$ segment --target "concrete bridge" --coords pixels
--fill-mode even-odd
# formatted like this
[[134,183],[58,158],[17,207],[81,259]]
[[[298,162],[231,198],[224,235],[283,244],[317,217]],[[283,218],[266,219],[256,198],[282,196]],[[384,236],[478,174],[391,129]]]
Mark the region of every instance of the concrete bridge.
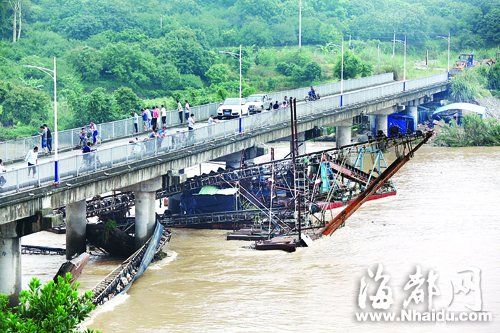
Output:
[[[36,179],[30,179],[26,168],[20,168],[4,173],[7,183],[0,191],[0,292],[16,296],[20,289],[21,274],[20,237],[50,227],[58,217],[52,215],[54,208],[66,206],[66,222],[67,226],[66,243],[68,257],[85,251],[86,199],[115,190],[134,191],[136,206],[136,246],[142,245],[152,233],[155,220],[155,195],[157,190],[163,187],[165,181],[180,170],[209,160],[224,159],[230,163],[242,151],[260,144],[288,137],[290,133],[290,113],[289,108],[221,122],[210,126],[205,125],[188,132],[177,132],[163,139],[156,139],[132,144],[111,142],[85,157],[71,151],[60,159],[61,181],[56,187],[52,182],[53,163],[48,161],[39,165]],[[448,82],[447,73],[429,77],[403,82],[386,79],[374,84],[374,79],[367,78],[364,85],[359,83],[364,79],[352,80],[354,89],[341,95],[335,93],[318,101],[297,104],[298,131],[303,141],[305,132],[316,126],[337,125],[337,147],[351,143],[351,128],[354,116],[370,115],[379,130],[387,133],[387,115],[405,109],[416,121],[418,105],[432,100],[434,95],[445,92]],[[301,98],[306,94],[299,90],[296,97],[290,93],[286,96]]]

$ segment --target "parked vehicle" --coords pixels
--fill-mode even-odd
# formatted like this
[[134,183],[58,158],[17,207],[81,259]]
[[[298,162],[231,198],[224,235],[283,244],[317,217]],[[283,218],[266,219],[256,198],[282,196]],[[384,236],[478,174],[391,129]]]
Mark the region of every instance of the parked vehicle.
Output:
[[269,104],[270,103],[270,99],[267,94],[254,94],[246,98],[247,102],[248,110],[250,114],[259,113],[263,111]]
[[249,113],[248,107],[246,99],[242,98],[241,100],[238,98],[227,98],[224,102],[220,104],[217,113],[219,119],[225,118],[238,117],[248,115]]

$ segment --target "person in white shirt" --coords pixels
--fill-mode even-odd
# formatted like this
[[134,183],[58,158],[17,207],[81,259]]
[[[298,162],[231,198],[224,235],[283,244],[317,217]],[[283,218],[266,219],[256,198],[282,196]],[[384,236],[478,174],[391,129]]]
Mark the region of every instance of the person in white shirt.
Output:
[[161,112],[162,125],[165,126],[166,126],[167,111],[165,107],[163,106],[165,105],[161,105],[160,114]]
[[190,116],[188,118],[188,129],[189,131],[193,131],[194,130],[194,126],[195,122],[194,114],[190,114]]
[[28,178],[30,174],[31,172],[34,179],[35,178],[36,172],[36,166],[38,158],[38,148],[36,145],[33,149],[28,152],[25,158],[26,163],[27,161],[28,167]]
[[183,123],[184,117],[183,113],[184,111],[181,103],[178,99],[177,101],[177,107],[179,119],[181,124]]
[[185,100],[185,110],[184,108],[185,115],[185,119],[188,120],[190,113],[190,105],[188,101],[189,100]]
[[132,111],[132,115],[134,123],[134,133],[138,133],[138,129],[139,117],[138,113],[134,111],[133,113]]

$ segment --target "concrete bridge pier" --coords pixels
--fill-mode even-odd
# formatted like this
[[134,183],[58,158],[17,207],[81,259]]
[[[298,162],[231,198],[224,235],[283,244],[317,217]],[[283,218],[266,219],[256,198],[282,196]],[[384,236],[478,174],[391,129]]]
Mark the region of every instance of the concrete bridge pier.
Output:
[[86,252],[86,227],[87,223],[86,216],[86,200],[81,200],[73,203],[69,203],[66,207],[66,256],[67,260],[72,259],[76,255]]
[[133,188],[135,199],[135,244],[136,248],[139,248],[146,243],[153,233],[156,220],[156,191],[160,189],[162,184],[161,178],[155,178],[138,184]]
[[9,296],[9,305],[13,305],[17,304],[18,296],[21,290],[22,282],[21,257],[20,238],[17,234],[16,229],[16,223],[10,223],[6,225],[0,226],[0,293]]
[[382,131],[385,135],[388,135],[388,115],[384,115],[380,114],[381,115],[377,115],[377,134],[378,132],[378,131]]
[[376,115],[372,114],[370,114],[369,116],[368,114],[369,122],[369,126],[371,135],[374,137],[376,136],[377,128],[377,119]]
[[411,116],[413,118],[414,124],[413,128],[411,129],[414,131],[416,131],[418,123],[418,110],[417,106],[408,106],[406,107],[407,113],[407,115]]
[[351,144],[352,134],[352,120],[347,120],[349,121],[344,121],[338,124],[336,128],[336,148]]

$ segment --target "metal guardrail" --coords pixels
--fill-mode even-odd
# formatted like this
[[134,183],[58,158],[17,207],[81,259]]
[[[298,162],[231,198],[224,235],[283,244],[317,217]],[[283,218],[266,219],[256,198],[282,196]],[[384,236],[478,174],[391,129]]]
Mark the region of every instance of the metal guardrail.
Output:
[[[25,154],[36,145],[40,146],[40,136],[35,136],[0,142],[0,158],[7,162],[24,158]],[[100,136],[103,141],[107,141],[134,135],[133,117],[106,123],[97,124],[97,128]],[[386,73],[378,75],[344,81],[344,90],[347,91],[385,83],[393,81],[393,73]],[[70,149],[76,147],[79,143],[79,136],[81,131],[81,127],[58,132],[59,145],[59,149]],[[220,103],[212,103],[203,105],[191,107],[191,111],[199,121],[207,120],[209,116],[215,114]],[[285,96],[294,96],[300,99],[305,97],[310,88],[306,87],[297,89],[283,91],[269,94],[270,98],[274,101],[283,101]],[[319,94],[323,96],[334,94],[340,92],[340,82],[319,85],[316,89]],[[166,122],[168,128],[181,125],[177,110],[172,110],[167,112]],[[139,133],[144,133],[142,126],[142,119],[140,119],[139,126]]]
[[[226,121],[198,128],[188,132],[179,132],[162,139],[154,139],[132,143],[95,151],[87,154],[73,155],[59,160],[60,180],[66,180],[138,161],[155,156],[194,146],[222,140],[229,140],[242,132],[249,132],[290,122],[289,109],[282,109]],[[47,185],[53,183],[54,167],[54,161],[48,161],[33,167],[24,167],[1,174],[6,182],[0,189],[0,193],[18,191],[35,186]],[[383,97],[405,92],[403,82],[396,82],[391,84],[369,88],[344,94],[343,106],[352,105]],[[313,102],[300,104],[297,109],[297,116],[299,120],[307,117],[316,116],[320,113],[330,112],[334,109],[340,107],[340,96],[335,96]],[[406,82],[406,87],[423,87],[447,81],[447,74],[430,77]],[[33,170],[37,171],[33,177]]]

